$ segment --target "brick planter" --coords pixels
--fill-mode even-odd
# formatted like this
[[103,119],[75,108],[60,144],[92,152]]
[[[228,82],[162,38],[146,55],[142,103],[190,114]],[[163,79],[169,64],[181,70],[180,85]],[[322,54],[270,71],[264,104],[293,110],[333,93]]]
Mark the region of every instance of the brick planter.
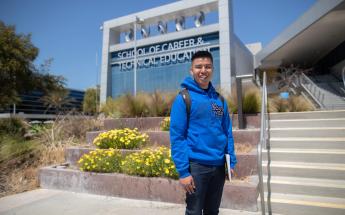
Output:
[[257,151],[258,150],[254,149],[251,152],[247,153],[238,153],[237,156],[236,154],[238,163],[236,164],[235,173],[237,174],[236,177],[238,178],[242,178],[248,176],[257,175]]
[[[122,174],[113,174],[91,173],[70,169],[62,169],[54,166],[40,169],[39,176],[39,180],[41,188],[66,190],[70,191],[88,193],[102,195],[115,196],[127,198],[141,199],[166,202],[179,203],[184,203],[185,195],[177,180],[175,180],[164,178],[154,178],[130,176]],[[221,207],[242,210],[257,211],[257,199],[258,195],[257,191],[258,183],[257,177],[253,177],[246,181],[235,181],[226,183],[224,189]]]
[[[105,119],[104,122],[104,126],[105,130],[108,130],[122,128],[130,128],[132,129],[137,128],[140,130],[160,130],[160,123],[163,121],[164,117],[139,117],[137,118],[129,118],[109,119]],[[259,128],[260,126],[260,115],[258,114],[244,114],[244,122],[245,128]],[[232,119],[232,123],[234,128],[238,128],[238,114],[233,114],[235,115],[231,115]]]
[[[244,127],[248,129],[256,128],[260,128],[260,114],[244,114],[243,121],[244,119]],[[233,128],[238,128],[238,114],[234,114],[232,117],[232,124]]]
[[130,118],[110,119],[105,119],[104,122],[104,126],[105,130],[109,130],[119,128],[130,128],[132,129],[137,128],[140,130],[150,130],[148,129],[160,130],[160,123],[163,121],[164,117],[139,117],[137,118]]

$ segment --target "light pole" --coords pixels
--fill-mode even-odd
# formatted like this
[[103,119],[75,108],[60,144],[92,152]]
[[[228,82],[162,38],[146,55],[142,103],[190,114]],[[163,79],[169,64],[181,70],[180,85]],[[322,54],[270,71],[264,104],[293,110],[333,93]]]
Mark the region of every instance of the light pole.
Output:
[[135,16],[134,27],[134,96],[136,96],[137,92],[137,76],[136,78],[137,74],[137,35],[136,37],[137,29],[137,24],[142,24],[144,20],[139,18],[140,17]]

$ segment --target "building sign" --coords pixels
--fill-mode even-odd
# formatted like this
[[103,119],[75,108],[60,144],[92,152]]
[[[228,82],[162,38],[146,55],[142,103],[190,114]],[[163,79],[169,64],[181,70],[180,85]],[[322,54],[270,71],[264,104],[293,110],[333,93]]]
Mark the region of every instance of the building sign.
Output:
[[[218,47],[220,45],[209,42],[204,41],[203,37],[199,36],[199,37],[185,39],[174,41],[143,47],[137,47],[137,69],[171,65],[169,64],[183,63],[190,60],[193,53],[198,50],[209,50],[214,47]],[[112,60],[111,65],[119,68],[120,71],[128,71],[133,70],[134,66],[134,48],[129,50],[120,51],[112,53]]]

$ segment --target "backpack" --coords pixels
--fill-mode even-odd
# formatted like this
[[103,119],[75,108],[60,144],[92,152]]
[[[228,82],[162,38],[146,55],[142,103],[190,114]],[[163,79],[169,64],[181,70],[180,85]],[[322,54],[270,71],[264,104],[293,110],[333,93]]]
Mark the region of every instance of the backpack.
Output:
[[[187,127],[189,123],[189,122],[191,107],[191,101],[189,92],[187,88],[183,88],[185,89],[182,89],[179,93],[182,97],[186,105],[187,121]],[[218,96],[222,102],[222,105],[224,109],[224,100],[225,100],[223,96],[217,92],[216,92]]]

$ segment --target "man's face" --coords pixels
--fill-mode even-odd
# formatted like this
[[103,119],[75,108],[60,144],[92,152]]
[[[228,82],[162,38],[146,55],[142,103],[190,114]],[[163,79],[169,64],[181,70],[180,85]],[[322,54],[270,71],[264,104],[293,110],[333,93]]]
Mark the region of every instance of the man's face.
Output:
[[197,58],[193,60],[190,72],[194,79],[199,85],[202,89],[207,89],[210,81],[211,81],[213,72],[213,64],[210,58]]

